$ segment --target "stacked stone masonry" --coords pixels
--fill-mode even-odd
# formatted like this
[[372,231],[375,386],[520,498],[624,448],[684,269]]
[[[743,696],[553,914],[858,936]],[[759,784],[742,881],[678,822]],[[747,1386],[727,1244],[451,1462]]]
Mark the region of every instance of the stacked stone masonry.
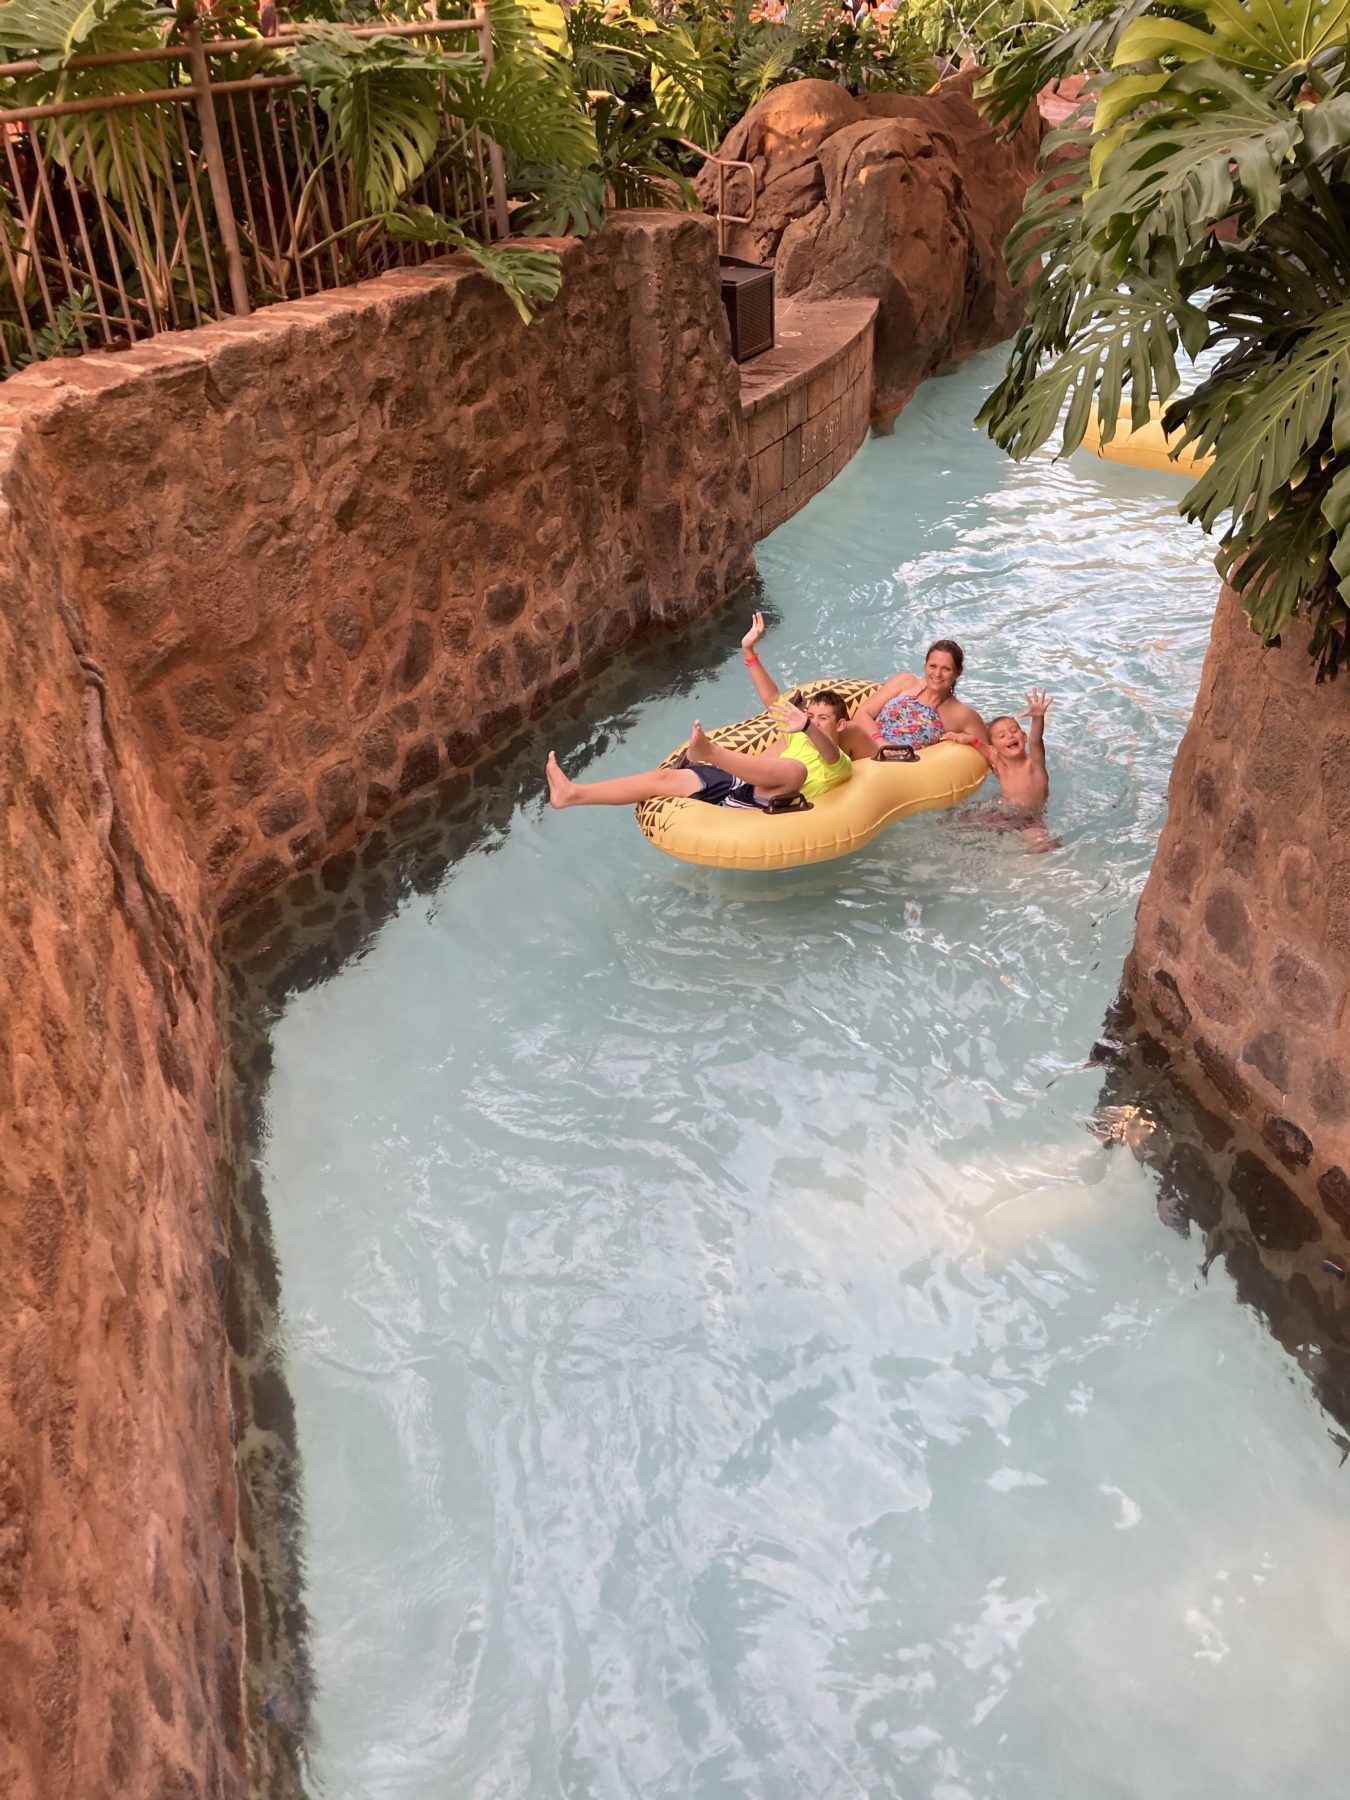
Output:
[[873,324],[877,308],[874,300],[792,304],[779,308],[776,348],[742,366],[741,402],[748,432],[752,474],[753,535],[758,541],[796,512],[846,465],[867,436],[871,401]]
[[480,755],[482,745],[543,708],[644,626],[703,611],[751,572],[751,479],[709,225],[688,217],[633,216],[564,253],[563,298],[527,330],[491,282],[451,262],[126,351],[31,369],[0,388],[0,1263],[0,1793],[8,1800],[184,1799],[241,1795],[246,1780],[234,1478],[222,1319],[220,1048],[213,932],[220,917],[361,832],[405,794]]
[[123,705],[199,843],[209,890],[227,912],[283,879],[543,705],[647,623],[704,607],[750,572],[749,485],[721,319],[709,311],[706,227],[698,220],[650,218],[603,236],[588,257],[568,253],[567,301],[526,332],[504,331],[503,300],[487,281],[456,268],[400,274],[145,348],[9,383],[0,407],[27,414],[57,517],[62,582],[99,621],[100,646]]
[[1141,904],[1126,984],[1167,1039],[1180,1046],[1235,1114],[1253,1122],[1269,1152],[1345,1233],[1350,1233],[1350,1008],[1350,724],[1345,676],[1318,686],[1303,625],[1285,631],[1280,646],[1263,649],[1233,591],[1223,591],[1196,705],[1172,774],[1167,822]]

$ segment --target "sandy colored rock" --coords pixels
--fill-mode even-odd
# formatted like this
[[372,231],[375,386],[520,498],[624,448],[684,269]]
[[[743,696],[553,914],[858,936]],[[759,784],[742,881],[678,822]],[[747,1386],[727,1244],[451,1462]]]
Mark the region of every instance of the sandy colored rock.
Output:
[[953,355],[959,358],[1011,336],[1020,323],[1025,303],[1025,286],[1013,289],[1001,249],[1022,211],[1026,191],[1034,177],[1041,133],[1032,119],[1010,140],[989,129],[972,95],[973,77],[965,74],[942,83],[932,94],[922,96],[878,95],[868,98],[867,109],[872,117],[908,119],[948,140],[952,146],[970,232],[965,305],[961,308]]
[[[787,85],[768,94],[729,132],[720,154],[751,162],[759,184],[755,221],[728,229],[729,253],[774,266],[779,294],[807,299],[874,298],[879,302],[874,369],[873,418],[880,423],[895,417],[923,378],[1011,334],[1020,320],[1025,294],[1009,282],[1000,246],[1020,211],[1034,168],[1042,126],[1032,113],[1012,140],[1003,140],[984,123],[973,100],[973,72],[951,78],[928,95],[852,97],[835,85],[811,80]],[[716,183],[705,172],[701,190],[710,199]],[[741,204],[733,176],[727,205]]]

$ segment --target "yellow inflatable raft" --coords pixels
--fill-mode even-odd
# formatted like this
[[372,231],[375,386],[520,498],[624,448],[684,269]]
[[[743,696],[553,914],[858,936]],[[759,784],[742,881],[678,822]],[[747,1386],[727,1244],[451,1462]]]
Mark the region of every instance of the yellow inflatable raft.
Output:
[[[815,801],[809,811],[769,814],[750,809],[714,807],[695,799],[655,799],[636,808],[638,826],[658,849],[678,860],[698,866],[767,871],[825,862],[860,849],[888,825],[913,813],[950,807],[975,793],[988,771],[983,756],[968,746],[942,743],[923,749],[915,763],[855,762],[851,778]],[[765,712],[753,718],[709,732],[711,739],[727,747],[752,753],[767,748],[783,729]],[[838,680],[807,683],[800,691],[806,694],[827,686],[847,700],[851,715],[877,685],[874,681]],[[673,766],[682,754],[682,745],[661,766]]]
[[1213,454],[1199,455],[1192,446],[1179,450],[1180,433],[1165,434],[1161,421],[1161,409],[1156,402],[1151,405],[1151,418],[1137,429],[1132,427],[1128,405],[1121,408],[1114,436],[1109,443],[1102,442],[1102,421],[1096,413],[1090,418],[1081,447],[1102,458],[1122,464],[1181,475],[1193,480],[1203,475],[1212,464]]

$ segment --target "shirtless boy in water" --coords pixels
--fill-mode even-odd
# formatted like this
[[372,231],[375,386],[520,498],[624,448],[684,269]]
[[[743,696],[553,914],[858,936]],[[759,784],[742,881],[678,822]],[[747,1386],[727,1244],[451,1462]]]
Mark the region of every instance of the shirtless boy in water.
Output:
[[1046,832],[1040,818],[1048,798],[1048,777],[1044,746],[1045,719],[1054,700],[1043,690],[1032,689],[1025,693],[1030,731],[1024,733],[1014,716],[1003,715],[990,721],[988,744],[971,732],[944,733],[944,741],[962,742],[978,750],[998,779],[1002,798],[1027,816],[1016,824],[1041,849],[1055,848],[1055,842]]

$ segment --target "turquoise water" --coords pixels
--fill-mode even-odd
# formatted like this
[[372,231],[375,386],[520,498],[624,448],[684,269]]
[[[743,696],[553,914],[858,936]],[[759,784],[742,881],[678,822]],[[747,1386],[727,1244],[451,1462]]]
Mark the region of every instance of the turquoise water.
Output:
[[[850,861],[776,878],[689,871],[649,849],[624,810],[547,811],[541,777],[426,896],[411,891],[339,976],[291,996],[274,1026],[262,1167],[282,1274],[287,1373],[298,1409],[315,1703],[312,1792],[368,1800],[868,1796],[870,1800],[1083,1800],[1338,1794],[1350,1569],[1340,1454],[1310,1387],[1198,1244],[1159,1224],[1153,1178],[1085,1129],[1101,1083],[1086,1059],[1115,990],[1207,638],[1216,581],[1202,540],[1174,517],[1175,483],[1092,462],[1010,464],[968,425],[997,358],[924,387],[891,439],[872,442],[829,490],[761,547],[769,667],[786,679],[916,669],[932,636],[956,635],[969,656],[963,695],[987,714],[1014,709],[1030,682],[1051,688],[1052,853],[942,817],[905,824]],[[726,620],[726,660],[686,695],[668,680],[604,715],[566,759],[592,777],[653,765],[688,729],[755,710],[736,648],[740,615]]]

